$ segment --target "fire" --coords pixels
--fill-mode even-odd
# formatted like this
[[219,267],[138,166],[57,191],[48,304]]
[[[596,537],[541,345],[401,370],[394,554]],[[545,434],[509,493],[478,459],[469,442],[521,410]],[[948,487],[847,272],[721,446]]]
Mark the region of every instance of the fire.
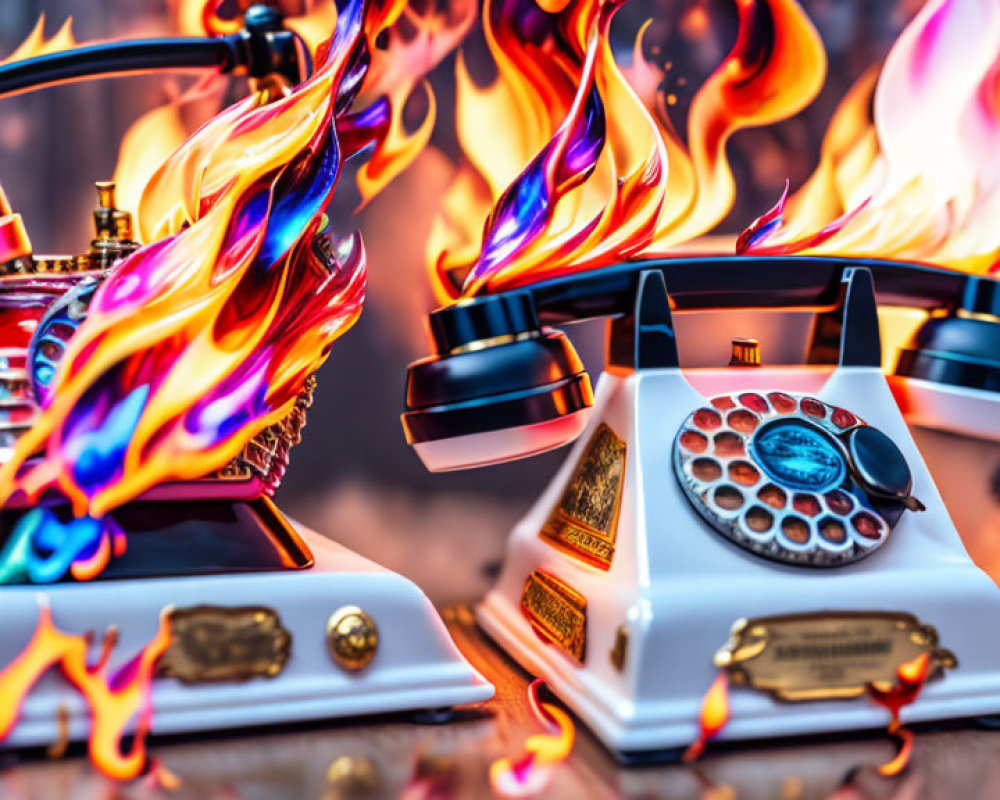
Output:
[[[370,160],[360,168],[357,180],[363,203],[367,202],[410,164],[428,143],[436,121],[436,103],[430,85],[422,80],[436,65],[464,39],[477,14],[477,0],[455,0],[443,11],[437,11],[434,3],[425,3],[422,12],[410,5],[400,8],[399,18],[386,32],[386,48],[375,50],[362,97],[375,97],[368,113],[379,116],[380,136]],[[409,98],[421,83],[427,99],[429,109],[415,131],[408,133],[404,125],[404,109]]]
[[702,754],[708,742],[722,730],[728,722],[730,717],[729,690],[729,680],[727,671],[720,671],[703,698],[699,716],[699,723],[700,729],[698,739],[683,753],[683,761],[690,762],[697,760]]
[[783,207],[783,202],[769,213],[777,223],[767,234],[743,243],[743,253],[807,253],[887,257],[928,262],[972,272],[995,272],[1000,255],[1000,235],[994,222],[1000,209],[1000,173],[995,156],[1000,140],[1000,107],[997,90],[997,53],[1000,48],[1000,8],[994,3],[959,0],[933,0],[925,5],[895,42],[880,71],[870,70],[856,83],[838,108],[823,144],[820,164],[808,183]]
[[506,757],[498,759],[491,764],[489,773],[490,783],[496,795],[510,798],[535,796],[545,788],[551,779],[553,768],[567,759],[573,748],[575,737],[575,729],[572,721],[566,713],[556,706],[540,701],[538,694],[544,683],[541,679],[537,679],[528,686],[528,698],[533,714],[550,732],[531,736],[524,743],[525,754],[515,762]]
[[72,32],[72,17],[68,17],[63,24],[53,36],[47,39],[44,34],[46,18],[44,13],[41,13],[33,29],[26,38],[6,59],[0,60],[0,64],[5,64],[16,61],[56,52],[75,46],[77,43]]
[[724,151],[729,137],[740,128],[773,123],[800,111],[819,92],[827,64],[818,34],[794,0],[737,0],[741,29],[732,51],[694,96],[688,121],[688,147],[677,136],[655,92],[657,70],[641,58],[641,31],[633,66],[625,73],[614,60],[608,40],[609,26],[621,3],[586,0],[542,4],[547,16],[527,0],[486,0],[483,15],[485,36],[499,74],[491,86],[477,88],[459,61],[456,125],[464,157],[429,241],[428,256],[436,292],[442,300],[513,287],[573,271],[664,252],[707,231],[727,213],[735,197],[735,185]]
[[[887,731],[901,740],[900,751],[891,761],[879,767],[880,773],[886,776],[896,775],[907,765],[912,751],[913,734],[901,726],[899,715],[902,708],[916,700],[928,676],[932,654],[928,651],[897,667],[897,682],[889,687],[870,682],[867,687],[868,694],[876,702],[889,710],[892,717]],[[695,761],[701,756],[708,742],[724,728],[730,719],[729,684],[728,672],[720,671],[703,698],[699,716],[699,735],[697,740],[687,748],[683,756],[685,762]]]
[[892,760],[880,766],[878,771],[885,776],[893,776],[899,774],[907,765],[911,755],[913,743],[913,734],[902,727],[899,717],[901,709],[916,700],[927,678],[931,656],[930,652],[924,652],[919,656],[899,666],[897,670],[897,683],[890,687],[882,687],[872,683],[868,687],[869,695],[878,703],[890,711],[892,717],[887,731],[900,739],[901,745],[899,752]]
[[[289,413],[308,378],[326,359],[331,345],[358,317],[365,292],[366,264],[359,236],[336,245],[332,268],[314,247],[343,159],[353,154],[338,145],[336,133],[363,75],[365,4],[360,0],[347,4],[329,44],[321,48],[316,74],[293,92],[262,106],[254,96],[239,102],[207,123],[160,166],[142,193],[137,224],[148,245],[116,265],[96,293],[87,316],[69,344],[54,381],[51,399],[0,471],[0,500],[19,492],[33,502],[46,490],[56,490],[69,500],[77,519],[101,520],[109,511],[165,481],[198,479],[223,467],[253,436]],[[91,561],[80,569],[89,575],[95,567]]]
[[[85,698],[92,717],[89,750],[92,761],[106,775],[117,780],[127,780],[138,776],[147,765],[145,741],[152,719],[150,690],[155,664],[170,642],[170,627],[168,615],[163,613],[156,635],[131,661],[109,675],[107,666],[116,638],[111,631],[105,637],[102,652],[96,664],[89,664],[87,658],[91,642],[90,635],[75,635],[62,632],[53,623],[51,608],[45,603],[40,610],[38,622],[31,640],[19,656],[0,673],[0,740],[6,737],[16,724],[24,697],[49,668],[58,665],[65,677]],[[121,742],[132,719],[136,720],[134,740],[130,752],[122,753]]]
[[119,208],[135,214],[143,191],[157,169],[191,134],[191,126],[185,120],[185,111],[205,102],[213,111],[217,111],[226,86],[226,79],[210,73],[182,93],[172,81],[164,85],[170,100],[165,104],[155,108],[139,117],[126,131],[119,146],[118,158],[113,177],[116,184],[116,197]]
[[[424,77],[464,38],[476,16],[477,0],[459,0],[440,12],[433,3],[424,3],[422,11],[402,0],[388,0],[367,17],[366,36],[371,43],[384,29],[386,38],[385,46],[371,50],[371,64],[366,74],[359,103],[365,109],[350,116],[352,132],[365,134],[358,148],[374,144],[370,159],[357,171],[357,183],[364,205],[412,163],[428,142],[436,120],[436,103],[429,84],[423,83],[429,109],[412,133],[404,126],[404,107]],[[206,103],[214,113],[219,110],[228,79],[211,73],[182,93],[171,83],[165,85],[171,100],[140,117],[124,134],[114,175],[118,188],[119,207],[135,213],[142,192],[157,166],[186,139],[195,128],[183,112]],[[183,36],[222,35],[238,31],[241,15],[251,3],[245,0],[236,3],[237,16],[220,17],[223,0],[175,0],[173,11],[174,26]],[[286,18],[285,26],[301,36],[314,58],[338,22],[335,0],[319,0],[308,4],[304,13]]]

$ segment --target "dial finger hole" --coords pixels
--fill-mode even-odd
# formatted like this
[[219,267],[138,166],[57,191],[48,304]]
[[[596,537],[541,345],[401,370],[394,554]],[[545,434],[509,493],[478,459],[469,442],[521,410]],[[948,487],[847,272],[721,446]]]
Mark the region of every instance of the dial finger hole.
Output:
[[796,493],[793,498],[793,508],[804,516],[813,517],[817,516],[821,510],[820,503],[814,495],[803,493]]
[[880,538],[882,526],[877,518],[873,515],[867,512],[860,512],[852,517],[851,521],[856,531],[862,536],[867,539],[876,540]]
[[716,455],[723,458],[741,457],[746,455],[746,451],[745,440],[739,435],[728,431],[716,434],[713,441]]
[[746,524],[749,529],[757,533],[764,533],[772,528],[774,521],[774,516],[770,511],[761,506],[753,506],[747,512],[745,518]]
[[685,430],[680,437],[680,444],[686,450],[692,453],[701,454],[706,451],[708,444],[708,439],[704,434],[691,430]]
[[804,544],[809,540],[810,534],[810,529],[808,523],[799,517],[789,516],[782,520],[781,529],[786,538],[797,544]]
[[823,403],[813,398],[805,397],[800,402],[800,407],[803,413],[811,417],[819,419],[826,417],[826,409]]
[[850,412],[842,408],[834,408],[831,418],[834,424],[843,429],[852,427],[858,423],[857,417]]
[[768,484],[761,488],[757,495],[761,502],[770,507],[779,510],[784,509],[787,502],[787,495],[785,491],[775,484]]
[[781,392],[773,392],[767,395],[773,409],[780,414],[788,414],[797,411],[797,403],[795,399],[789,395]]
[[718,480],[722,474],[722,467],[718,462],[710,458],[699,458],[692,463],[691,470],[694,477],[701,481],[708,483]]
[[731,410],[736,407],[735,402],[728,396],[722,396],[711,399],[710,403],[718,410],[723,412]]
[[819,522],[819,532],[821,537],[829,542],[836,544],[843,544],[846,540],[847,535],[845,527],[841,521],[830,517],[826,517]]
[[744,501],[742,493],[733,486],[724,485],[717,488],[714,493],[714,502],[721,508],[728,511],[739,509],[743,505]]
[[742,409],[738,409],[729,413],[727,417],[727,422],[732,429],[746,435],[753,433],[759,425],[759,421],[756,415],[747,410]]
[[840,490],[833,490],[825,495],[827,505],[833,513],[843,516],[847,516],[853,509],[854,503],[850,495]]
[[715,410],[708,408],[703,408],[694,413],[693,419],[695,426],[704,431],[709,431],[717,429],[722,426],[722,416]]
[[728,468],[728,474],[731,481],[741,486],[752,486],[756,484],[760,481],[761,475],[757,468],[745,461],[735,461],[730,464]]
[[761,395],[754,393],[744,393],[739,396],[740,403],[746,408],[761,414],[769,412],[767,401]]

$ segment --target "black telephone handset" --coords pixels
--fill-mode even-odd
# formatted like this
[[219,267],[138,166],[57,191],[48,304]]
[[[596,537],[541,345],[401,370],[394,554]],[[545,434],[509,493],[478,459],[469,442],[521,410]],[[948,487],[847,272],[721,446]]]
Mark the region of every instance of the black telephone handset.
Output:
[[[806,362],[878,367],[882,362],[877,310],[880,305],[918,308],[933,312],[900,356],[896,373],[977,390],[1000,392],[1000,282],[933,266],[870,259],[722,256],[681,258],[620,264],[461,301],[428,314],[428,327],[434,354],[409,365],[403,426],[408,440],[432,471],[468,468],[526,456],[570,442],[583,427],[564,422],[585,412],[593,402],[590,380],[566,334],[549,326],[602,317],[610,318],[606,364],[625,369],[677,367],[679,363],[671,311],[748,308],[813,310],[815,314]],[[504,441],[503,431],[536,432],[519,447]]]
[[282,14],[264,4],[247,8],[242,28],[233,34],[211,37],[170,37],[109,42],[80,46],[10,62],[0,66],[0,96],[8,96],[52,85],[98,77],[168,70],[194,70],[217,69],[223,72],[244,74],[251,78],[263,78],[275,73],[294,86],[310,75],[312,66],[309,50],[300,36],[283,27]]

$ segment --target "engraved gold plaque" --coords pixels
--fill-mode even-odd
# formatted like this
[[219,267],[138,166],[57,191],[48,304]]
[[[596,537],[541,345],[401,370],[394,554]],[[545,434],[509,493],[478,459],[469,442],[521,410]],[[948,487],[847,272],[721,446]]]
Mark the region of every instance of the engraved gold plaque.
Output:
[[553,576],[541,570],[535,570],[528,577],[522,594],[521,609],[538,633],[545,639],[555,644],[582,663],[586,650],[586,600],[584,596]]
[[728,642],[715,656],[715,665],[727,670],[734,684],[743,685],[768,693],[776,699],[789,702],[852,698],[862,695],[869,684],[892,685],[897,683],[899,666],[927,652],[931,655],[927,676],[928,680],[941,676],[945,668],[957,666],[955,655],[939,646],[937,631],[908,613],[833,611],[819,613],[778,616],[739,621],[734,625]]
[[559,502],[543,525],[540,535],[547,542],[603,569],[608,569],[613,559],[624,479],[626,459],[626,443],[607,424],[601,424],[590,439]]
[[291,635],[282,625],[278,614],[272,609],[260,606],[227,607],[203,605],[172,610],[169,615],[172,641],[157,663],[157,677],[172,677],[186,684],[246,681],[255,677],[274,677],[282,671],[290,655]]

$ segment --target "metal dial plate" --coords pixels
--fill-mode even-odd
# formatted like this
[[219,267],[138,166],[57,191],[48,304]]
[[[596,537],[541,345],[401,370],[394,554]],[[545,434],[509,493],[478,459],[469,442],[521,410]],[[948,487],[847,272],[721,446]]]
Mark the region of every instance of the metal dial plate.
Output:
[[743,548],[781,562],[812,566],[836,566],[862,559],[883,544],[899,514],[881,514],[853,476],[850,457],[841,440],[848,431],[867,424],[852,412],[799,393],[772,391],[717,396],[688,416],[675,437],[673,457],[675,474],[695,509],[713,528]]

